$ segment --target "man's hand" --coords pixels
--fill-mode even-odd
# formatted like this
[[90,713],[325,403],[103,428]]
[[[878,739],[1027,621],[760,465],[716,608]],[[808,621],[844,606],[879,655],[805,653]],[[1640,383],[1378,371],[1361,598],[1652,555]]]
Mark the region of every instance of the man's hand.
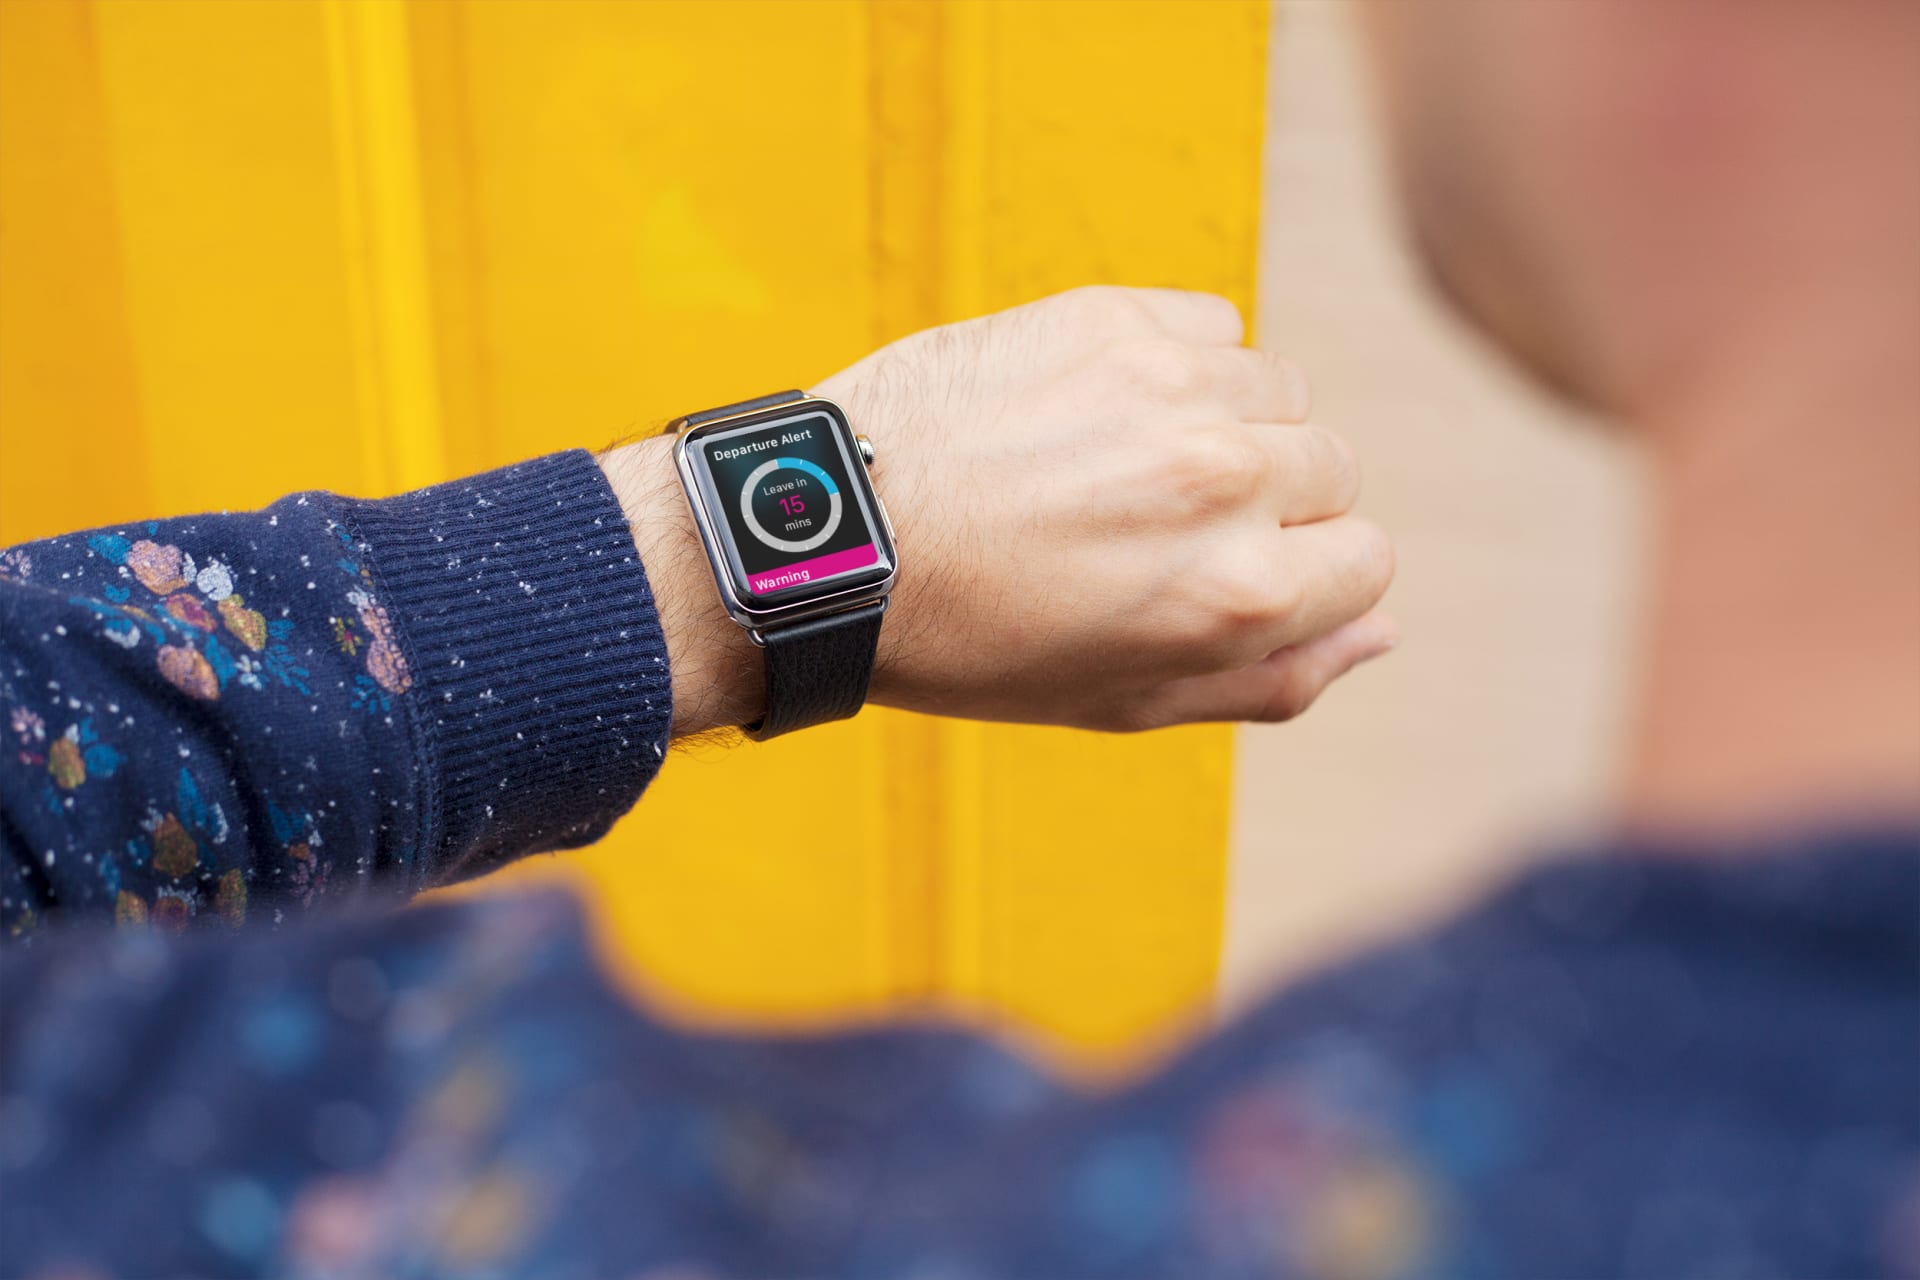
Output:
[[[1284,720],[1302,712],[1332,680],[1396,642],[1394,624],[1374,608],[1392,578],[1392,545],[1375,525],[1347,514],[1358,492],[1359,468],[1344,441],[1304,422],[1310,397],[1300,372],[1275,355],[1243,347],[1240,315],[1224,298],[1178,291],[1088,288],[900,340],[812,389],[840,403],[877,449],[873,480],[894,522],[901,570],[880,640],[872,701],[945,715],[1130,730],[1209,720]],[[668,637],[678,735],[758,718],[764,695],[760,655],[724,614],[663,440],[614,451],[602,461],[630,517]]]

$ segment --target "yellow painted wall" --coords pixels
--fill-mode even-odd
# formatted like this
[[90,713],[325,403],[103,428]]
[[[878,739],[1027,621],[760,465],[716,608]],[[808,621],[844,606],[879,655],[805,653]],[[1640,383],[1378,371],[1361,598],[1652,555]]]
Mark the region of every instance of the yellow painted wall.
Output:
[[[258,504],[294,487],[384,493],[569,445],[597,446],[690,409],[816,379],[888,338],[1093,280],[1212,288],[1250,303],[1254,266],[1266,11],[1262,0],[875,0],[446,0],[409,6],[394,0],[0,0],[0,543],[123,517]],[[1121,739],[1049,730],[970,726],[872,710],[856,721],[768,745],[677,754],[642,807],[596,850],[513,871],[492,883],[555,874],[590,886],[624,976],[699,1013],[812,1021],[930,1000],[955,1001],[1095,1051],[1151,1041],[1203,1008],[1214,977],[1223,908],[1231,737],[1216,727]],[[782,794],[844,795],[846,820],[831,840],[796,845],[770,820]]]

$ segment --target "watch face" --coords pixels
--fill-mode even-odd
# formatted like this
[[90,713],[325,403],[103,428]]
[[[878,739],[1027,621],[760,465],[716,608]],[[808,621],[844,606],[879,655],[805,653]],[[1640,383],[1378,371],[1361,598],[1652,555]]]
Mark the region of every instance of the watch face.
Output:
[[864,470],[854,456],[852,435],[843,418],[827,405],[801,403],[785,416],[696,434],[686,443],[708,510],[723,529],[735,590],[756,609],[797,603],[884,579],[893,569],[891,547],[877,516]]

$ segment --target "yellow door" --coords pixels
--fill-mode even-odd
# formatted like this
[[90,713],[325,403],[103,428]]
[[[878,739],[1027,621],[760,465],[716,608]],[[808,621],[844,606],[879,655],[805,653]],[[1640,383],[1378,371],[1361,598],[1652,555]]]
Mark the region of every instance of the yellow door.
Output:
[[[886,340],[926,326],[1094,281],[1210,288],[1249,304],[1254,271],[1266,7],[1262,0],[608,0],[287,0],[0,0],[0,543],[117,518],[256,504],[295,487],[385,493],[566,446],[596,447],[686,410],[815,380]],[[1084,1051],[1148,1045],[1205,1009],[1221,937],[1231,733],[1204,727],[1125,739],[868,712],[856,721],[767,745],[678,752],[640,808],[594,851],[519,867],[488,885],[553,875],[589,886],[618,973],[699,1016],[809,1022],[934,1001],[967,1007]],[[797,843],[778,824],[782,795],[836,795],[835,820]]]

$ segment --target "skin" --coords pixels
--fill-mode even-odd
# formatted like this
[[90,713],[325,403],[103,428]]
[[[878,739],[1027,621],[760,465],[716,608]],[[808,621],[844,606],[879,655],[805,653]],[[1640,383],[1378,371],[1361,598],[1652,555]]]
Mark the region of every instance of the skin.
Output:
[[1909,820],[1920,814],[1920,229],[1920,6],[1864,0],[1809,5],[1719,0],[1677,5],[1624,0],[1616,4],[1433,3],[1361,5],[1412,232],[1436,281],[1457,307],[1538,376],[1643,440],[1655,467],[1658,536],[1635,736],[1621,808],[1625,824],[1721,832],[1834,817]]
[[[874,481],[893,518],[901,569],[880,642],[870,699],[886,705],[966,717],[1132,730],[1200,720],[1284,720],[1302,712],[1332,680],[1396,642],[1393,622],[1374,608],[1392,579],[1392,547],[1380,528],[1349,514],[1360,480],[1353,453],[1337,436],[1305,424],[1310,396],[1300,372],[1278,356],[1244,347],[1241,317],[1224,298],[1174,291],[1091,288],[903,339],[818,385],[877,446]],[[663,438],[614,449],[601,460],[628,514],[658,601],[673,670],[676,737],[757,720],[764,704],[763,666],[742,630],[725,615]]]
[[[1441,292],[1529,372],[1642,439],[1655,464],[1658,539],[1622,822],[1720,832],[1824,817],[1920,817],[1920,163],[1920,7],[1886,0],[1546,3],[1436,2],[1361,4],[1412,233]],[[907,339],[820,384],[881,447],[876,482],[895,516],[904,568],[875,671],[875,701],[951,714],[1129,729],[1203,719],[1285,719],[1395,636],[1376,604],[1391,574],[1391,548],[1376,528],[1352,517],[1354,463],[1336,438],[1299,429],[1307,406],[1300,375],[1273,357],[1241,349],[1238,320],[1217,298],[1093,289]],[[721,611],[659,441],[607,455],[659,597],[675,673],[677,732],[694,733],[759,715],[758,659]],[[1116,519],[1113,494],[1155,493]]]

